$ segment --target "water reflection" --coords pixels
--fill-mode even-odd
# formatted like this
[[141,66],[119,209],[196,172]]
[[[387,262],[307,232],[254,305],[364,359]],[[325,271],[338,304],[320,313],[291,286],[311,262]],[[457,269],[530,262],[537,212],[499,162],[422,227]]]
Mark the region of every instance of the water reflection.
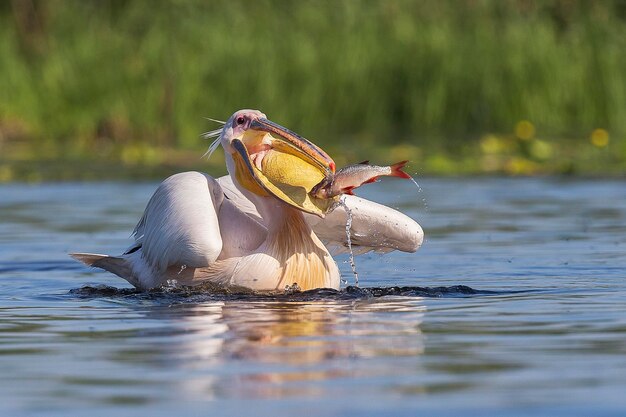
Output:
[[[389,372],[389,358],[409,358],[415,363],[425,347],[420,325],[425,308],[420,298],[410,300],[360,301],[352,303],[326,302],[218,302],[199,305],[181,305],[151,310],[148,315],[162,320],[170,318],[176,321],[174,328],[184,328],[187,337],[173,339],[167,349],[147,353],[154,356],[151,362],[160,366],[174,358],[177,366],[190,371],[190,376],[177,382],[179,394],[195,398],[232,397],[258,397],[309,396],[322,395],[333,389],[332,385],[308,384],[313,381],[349,378],[366,378]],[[387,365],[382,368],[381,358]]]

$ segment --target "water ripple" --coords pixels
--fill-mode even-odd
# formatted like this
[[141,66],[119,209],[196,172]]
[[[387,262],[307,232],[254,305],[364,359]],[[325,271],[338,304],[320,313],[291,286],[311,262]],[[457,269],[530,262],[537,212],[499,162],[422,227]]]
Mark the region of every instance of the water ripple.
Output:
[[213,287],[209,287],[210,291],[206,291],[208,287],[200,285],[192,287],[169,287],[156,289],[146,292],[128,288],[119,288],[103,285],[96,286],[85,286],[70,290],[68,294],[79,298],[94,299],[105,297],[110,298],[134,298],[138,300],[159,300],[171,302],[232,301],[280,301],[284,302],[350,300],[356,300],[386,297],[426,297],[430,298],[449,297],[461,297],[510,294],[515,292],[508,291],[504,292],[474,289],[463,285],[458,285],[443,287],[396,286],[386,287],[363,287],[349,286],[341,290],[327,289],[316,289],[305,291],[269,292],[236,292],[226,289],[217,290]]

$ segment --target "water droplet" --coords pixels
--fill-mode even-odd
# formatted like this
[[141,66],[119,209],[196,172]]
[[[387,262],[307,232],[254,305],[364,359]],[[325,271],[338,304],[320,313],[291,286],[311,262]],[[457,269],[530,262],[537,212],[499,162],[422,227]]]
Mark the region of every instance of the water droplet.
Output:
[[[418,190],[418,193],[422,193],[423,189],[422,188],[413,177],[414,176],[409,175],[410,178],[409,178],[416,186]],[[425,210],[428,210],[428,205],[425,197],[422,197],[422,200],[424,207]],[[417,175],[417,173],[412,174],[415,175]]]
[[287,284],[286,286],[285,284],[285,293],[287,294],[291,294],[299,292],[301,292],[301,289],[297,283],[293,283],[292,285]]

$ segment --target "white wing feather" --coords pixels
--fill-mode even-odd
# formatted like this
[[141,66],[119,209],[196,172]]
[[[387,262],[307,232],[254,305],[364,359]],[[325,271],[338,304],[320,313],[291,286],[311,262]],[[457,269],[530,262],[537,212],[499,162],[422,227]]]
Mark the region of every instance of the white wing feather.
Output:
[[266,229],[255,220],[254,216],[247,215],[239,207],[249,210],[247,203],[254,208],[251,202],[231,201],[228,196],[235,197],[228,187],[234,187],[231,181],[224,190],[218,181],[206,174],[195,172],[185,172],[171,176],[161,183],[149,201],[143,215],[133,233],[136,242],[126,253],[134,252],[140,245],[143,258],[160,272],[173,265],[184,265],[195,268],[208,266],[218,259],[227,256],[238,256],[257,247],[265,240]]
[[[396,250],[407,252],[415,252],[421,245],[423,241],[423,231],[420,225],[405,214],[384,205],[351,195],[345,195],[344,200],[352,215],[352,222],[350,232],[354,255],[373,251],[384,253]],[[346,228],[347,216],[346,209],[342,206],[338,206],[323,219],[316,216],[308,215],[307,220],[320,239],[326,243],[333,254],[347,252],[347,243]]]
[[144,259],[160,271],[172,265],[186,265],[192,267],[200,267],[208,265],[217,259],[222,249],[222,241],[216,207],[220,206],[223,196],[220,185],[208,175],[197,172],[185,172],[171,176],[161,183],[149,201],[143,215],[133,233],[137,244],[140,244]]

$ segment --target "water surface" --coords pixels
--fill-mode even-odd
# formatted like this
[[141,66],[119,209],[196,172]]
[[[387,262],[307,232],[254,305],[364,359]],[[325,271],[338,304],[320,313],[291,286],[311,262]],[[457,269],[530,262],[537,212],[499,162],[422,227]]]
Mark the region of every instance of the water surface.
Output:
[[[75,416],[124,415],[342,415],[518,415],[573,416],[626,415],[626,186],[621,180],[477,179],[421,179],[424,191],[418,195],[411,183],[391,180],[359,190],[363,196],[400,208],[424,225],[426,242],[416,254],[363,255],[356,258],[361,286],[375,290],[348,289],[273,297],[248,298],[171,289],[141,295],[111,274],[89,270],[67,257],[67,252],[84,251],[118,254],[129,244],[129,236],[156,184],[108,183],[82,184],[0,185],[0,416],[52,415]],[[346,256],[338,259],[345,280],[354,280]]]

